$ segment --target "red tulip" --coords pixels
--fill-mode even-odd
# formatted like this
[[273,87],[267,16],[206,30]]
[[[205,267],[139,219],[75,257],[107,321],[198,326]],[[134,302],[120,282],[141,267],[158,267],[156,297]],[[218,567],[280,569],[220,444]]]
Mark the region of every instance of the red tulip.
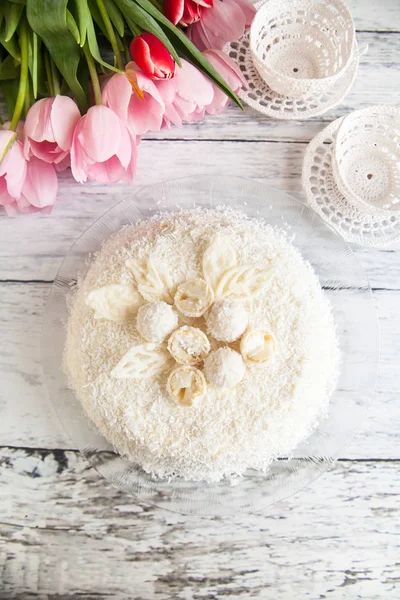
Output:
[[179,23],[184,26],[188,26],[199,21],[202,17],[204,8],[209,8],[213,6],[213,0],[201,0],[200,2],[195,0],[164,0],[164,12],[166,17],[175,25]]
[[171,79],[175,73],[175,62],[168,50],[160,40],[155,35],[145,32],[133,39],[130,45],[130,53],[133,59],[141,70],[152,79],[157,80]]

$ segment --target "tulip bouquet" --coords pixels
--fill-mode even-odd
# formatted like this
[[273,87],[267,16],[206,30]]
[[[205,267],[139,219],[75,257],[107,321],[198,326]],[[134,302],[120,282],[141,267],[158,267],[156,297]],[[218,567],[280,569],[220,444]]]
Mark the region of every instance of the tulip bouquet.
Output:
[[237,39],[250,24],[255,10],[248,0],[163,0],[102,0],[0,0],[0,93],[6,104],[0,104],[0,204],[8,214],[51,211],[57,196],[58,185],[57,172],[70,167],[77,182],[96,181],[103,183],[133,182],[138,147],[142,134],[202,119],[205,114],[222,112],[230,98],[241,106],[236,94],[244,82],[237,67],[222,51],[225,42]]

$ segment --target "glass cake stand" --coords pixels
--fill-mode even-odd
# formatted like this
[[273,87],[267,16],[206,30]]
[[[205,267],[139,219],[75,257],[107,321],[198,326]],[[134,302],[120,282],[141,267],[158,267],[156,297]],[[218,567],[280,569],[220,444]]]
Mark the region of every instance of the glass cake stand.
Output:
[[[344,450],[362,421],[373,398],[378,362],[378,324],[371,290],[363,269],[348,245],[311,210],[286,194],[257,182],[232,176],[199,176],[170,181],[143,189],[114,206],[93,224],[74,244],[63,261],[52,288],[43,325],[42,340],[42,359],[46,382],[52,404],[63,427],[73,443],[103,477],[139,501],[181,513],[208,516],[228,516],[241,512],[258,512],[300,490],[326,471],[339,456],[344,456]],[[100,248],[103,241],[126,225],[133,224],[160,211],[173,211],[180,208],[215,207],[229,205],[253,218],[262,219],[270,224],[287,230],[296,246],[313,267],[332,305],[341,351],[340,379],[330,402],[329,414],[308,439],[299,445],[291,456],[276,459],[266,473],[250,470],[233,483],[228,479],[211,484],[178,480],[169,481],[155,480],[137,465],[118,455],[85,415],[79,401],[68,387],[67,379],[61,369],[68,314],[67,300],[76,285],[78,273],[83,276],[87,273],[87,258]]]

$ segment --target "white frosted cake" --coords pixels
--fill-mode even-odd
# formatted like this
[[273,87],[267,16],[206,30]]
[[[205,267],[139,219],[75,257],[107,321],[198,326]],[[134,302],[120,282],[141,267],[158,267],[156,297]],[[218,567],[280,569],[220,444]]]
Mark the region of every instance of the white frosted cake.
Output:
[[155,477],[215,481],[225,477],[239,476],[248,468],[266,470],[274,458],[288,455],[309,435],[326,412],[337,379],[338,359],[337,339],[330,306],[311,267],[307,264],[282,231],[227,208],[216,210],[191,210],[161,214],[133,226],[126,227],[107,241],[92,261],[88,273],[72,299],[65,354],[65,367],[71,385],[88,416],[117,452],[133,461]]

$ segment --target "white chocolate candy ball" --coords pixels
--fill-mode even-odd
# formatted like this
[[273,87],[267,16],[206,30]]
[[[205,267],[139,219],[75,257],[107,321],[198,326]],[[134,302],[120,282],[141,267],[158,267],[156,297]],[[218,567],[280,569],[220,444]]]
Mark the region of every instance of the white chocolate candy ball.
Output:
[[240,347],[241,353],[245,361],[257,365],[263,365],[270,360],[275,351],[276,343],[272,334],[266,330],[262,329],[254,329],[256,330],[251,330],[244,335],[240,343]]
[[223,299],[215,303],[210,310],[206,317],[208,333],[217,340],[230,343],[238,339],[246,330],[248,323],[248,315],[245,306],[240,301],[227,299]]
[[207,378],[211,383],[218,387],[227,388],[233,388],[243,379],[246,369],[242,358],[240,354],[228,347],[224,347],[210,353],[204,362],[204,371]]
[[201,361],[206,357],[210,350],[210,343],[205,333],[199,328],[188,326],[183,326],[173,332],[168,341],[168,349],[173,358],[180,364],[186,364],[193,365]]
[[164,341],[178,325],[178,315],[170,305],[162,301],[151,303],[146,304],[139,308],[136,321],[137,329],[140,334],[147,342],[160,343]]
[[205,395],[207,390],[207,386],[205,378],[202,372],[198,369],[192,366],[186,365],[180,365],[173,370],[168,377],[167,386],[167,390],[176,403],[182,406],[191,406]]

